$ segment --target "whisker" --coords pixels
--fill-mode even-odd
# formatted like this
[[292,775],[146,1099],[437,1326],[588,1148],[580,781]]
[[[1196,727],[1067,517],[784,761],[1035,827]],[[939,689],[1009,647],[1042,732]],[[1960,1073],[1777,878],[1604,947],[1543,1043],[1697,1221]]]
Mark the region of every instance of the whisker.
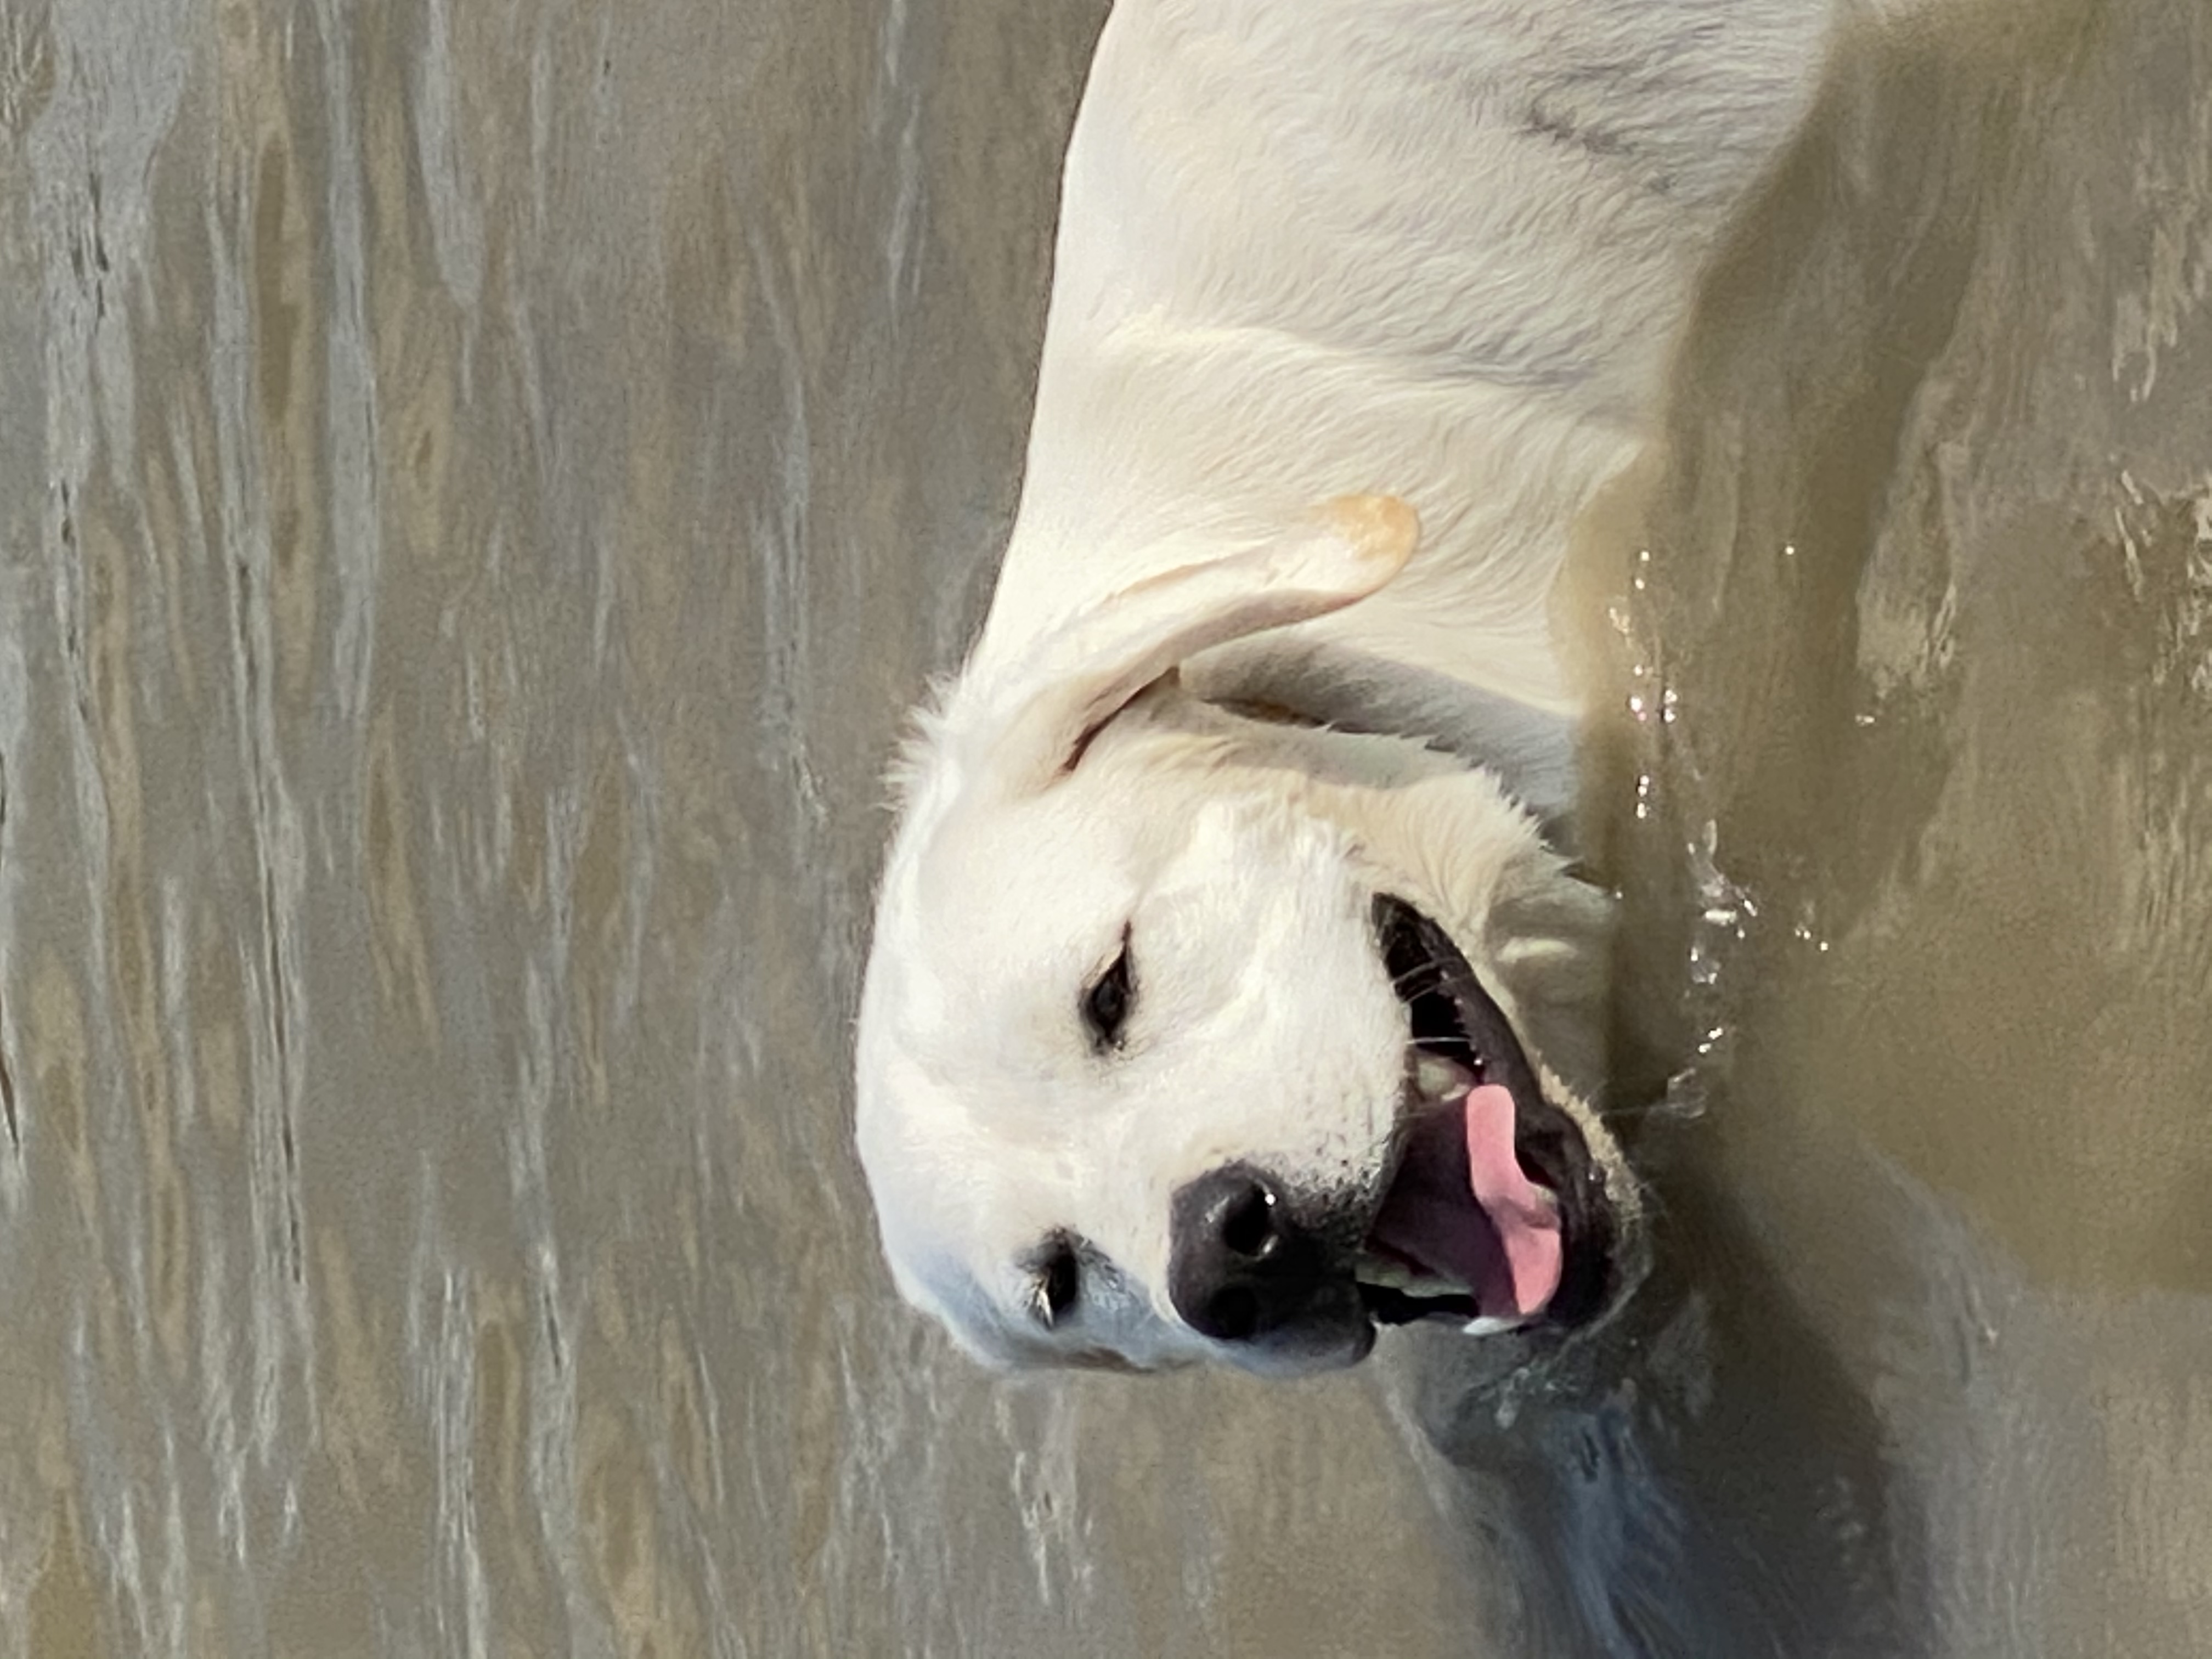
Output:
[[1419,979],[1440,975],[1440,965],[1431,961],[1424,961],[1392,975],[1390,981],[1394,988],[1401,989]]
[[1471,966],[1464,968],[1431,958],[1425,960],[1390,976],[1389,984],[1403,999],[1410,988],[1417,994],[1432,992],[1469,993],[1487,997],[1487,994]]

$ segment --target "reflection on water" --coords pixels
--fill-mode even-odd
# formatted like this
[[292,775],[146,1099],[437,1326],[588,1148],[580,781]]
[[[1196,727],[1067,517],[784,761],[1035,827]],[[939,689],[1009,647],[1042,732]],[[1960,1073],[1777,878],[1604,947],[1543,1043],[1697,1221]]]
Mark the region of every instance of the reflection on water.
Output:
[[2212,21],[2195,0],[1966,9],[1853,56],[1808,148],[1728,262],[1686,362],[1669,452],[1592,533],[1593,669],[1620,709],[1594,811],[1637,925],[1622,1014],[1652,1082],[1710,1042],[1643,1129],[1676,1246],[1630,1396],[1499,1410],[1427,1344],[1364,1380],[993,1382],[891,1304],[845,1143],[844,1042],[896,713],[977,616],[1012,495],[1044,280],[1053,173],[1097,9],[583,1],[539,9],[32,0],[0,14],[0,1653],[1463,1653],[1518,1626],[1551,1651],[1745,1650],[2187,1654],[2212,1649],[2212,1206],[2206,1206],[2212,854]]
[[1623,1025],[1694,1061],[1639,1137],[1669,1207],[1674,1279],[1643,1312],[1653,1359],[1597,1418],[1621,1435],[1598,1482],[1646,1529],[1575,1518],[1585,1551],[1619,1565],[1611,1584],[1658,1581],[1609,1613],[1669,1650],[1894,1653],[2196,1654],[2212,1642],[2212,1145],[2203,1133],[2212,1075],[2212,424],[2203,303],[2212,294],[2212,13],[2175,6],[2007,8],[2002,32],[1970,10],[1848,53],[1820,121],[1720,270],[1686,353],[1668,448],[1593,537],[1591,582],[1614,624],[1599,815],[1631,912]]

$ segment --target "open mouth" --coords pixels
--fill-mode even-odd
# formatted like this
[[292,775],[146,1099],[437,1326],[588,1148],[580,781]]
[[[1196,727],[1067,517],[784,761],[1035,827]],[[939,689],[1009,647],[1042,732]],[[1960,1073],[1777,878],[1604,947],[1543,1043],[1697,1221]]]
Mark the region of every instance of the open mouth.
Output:
[[1480,1332],[1540,1323],[1573,1326],[1603,1305],[1609,1273],[1611,1221],[1601,1176],[1574,1120],[1547,1101],[1511,1025],[1443,929],[1407,902],[1385,894],[1373,903],[1378,948],[1410,1024],[1407,1091],[1382,1200],[1361,1245],[1356,1272],[1364,1311],[1382,1324],[1443,1318]]

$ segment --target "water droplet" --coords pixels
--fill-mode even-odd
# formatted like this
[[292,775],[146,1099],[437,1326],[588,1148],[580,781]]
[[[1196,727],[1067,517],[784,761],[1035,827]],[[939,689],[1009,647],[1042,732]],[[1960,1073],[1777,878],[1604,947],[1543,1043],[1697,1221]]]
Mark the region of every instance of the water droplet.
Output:
[[1719,965],[1700,942],[1690,945],[1687,956],[1689,978],[1693,984],[1702,988],[1710,988],[1717,982],[1719,975]]
[[1656,1109],[1669,1116],[1683,1121],[1694,1121],[1705,1115],[1709,1104],[1709,1093],[1703,1076],[1695,1068],[1684,1068],[1669,1078]]

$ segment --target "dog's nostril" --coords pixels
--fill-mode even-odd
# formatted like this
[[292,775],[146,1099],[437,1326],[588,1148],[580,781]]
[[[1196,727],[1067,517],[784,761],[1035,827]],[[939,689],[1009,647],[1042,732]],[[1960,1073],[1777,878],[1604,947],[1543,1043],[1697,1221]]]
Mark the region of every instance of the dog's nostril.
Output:
[[1203,1327],[1218,1340],[1240,1341],[1252,1337],[1258,1325],[1260,1309],[1257,1297],[1249,1288],[1232,1285],[1217,1293],[1207,1304]]
[[1274,1195],[1255,1182],[1231,1199],[1222,1218],[1222,1242],[1238,1256],[1254,1259],[1264,1254],[1274,1240]]

